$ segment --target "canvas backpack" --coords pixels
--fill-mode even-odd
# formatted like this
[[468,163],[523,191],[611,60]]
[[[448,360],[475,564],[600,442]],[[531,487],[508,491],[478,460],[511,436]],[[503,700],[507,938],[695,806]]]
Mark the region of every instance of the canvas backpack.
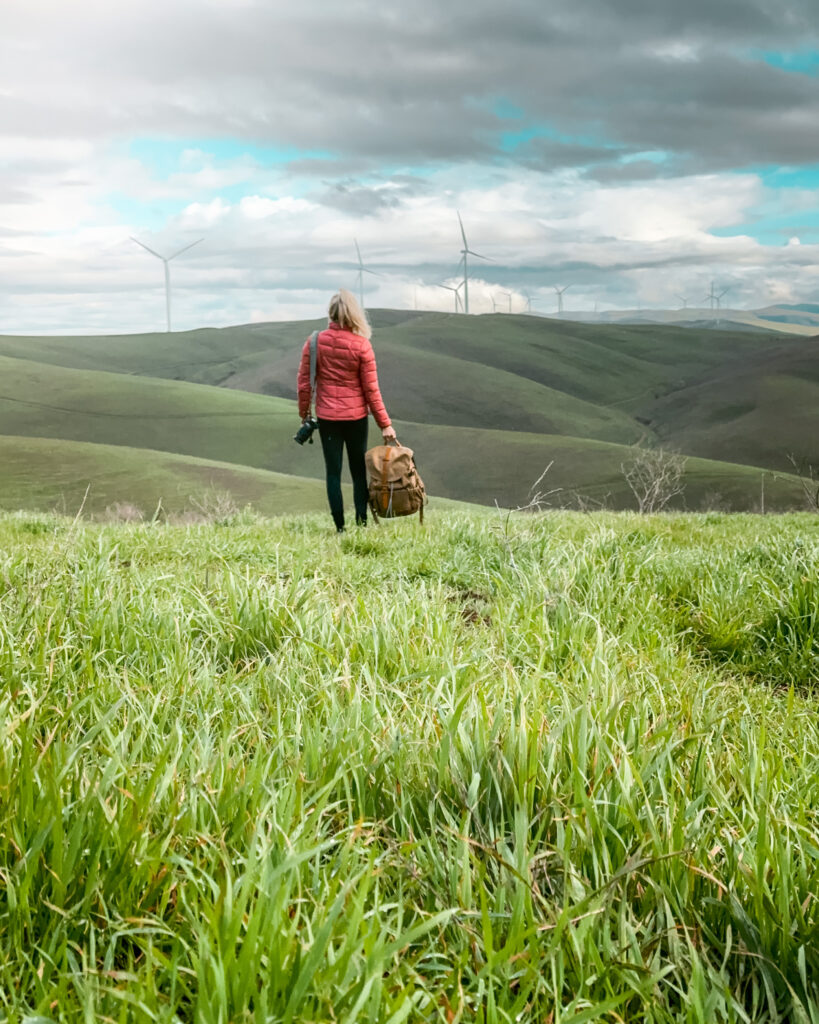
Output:
[[423,510],[427,500],[424,485],[417,471],[413,450],[396,443],[377,446],[367,451],[365,456],[368,475],[368,493],[370,506],[375,522],[380,518],[391,518],[419,513],[420,520],[423,524]]

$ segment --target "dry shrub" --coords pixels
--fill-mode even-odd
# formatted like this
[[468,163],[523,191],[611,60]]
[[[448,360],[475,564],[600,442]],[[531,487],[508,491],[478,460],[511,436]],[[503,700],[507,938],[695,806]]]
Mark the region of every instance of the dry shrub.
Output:
[[168,513],[167,521],[173,525],[227,524],[234,520],[240,511],[230,491],[212,488],[199,497],[189,496],[188,505],[176,513]]
[[104,518],[106,521],[116,523],[135,523],[142,522],[144,518],[144,513],[140,508],[132,503],[126,502],[116,502],[106,507]]
[[662,448],[638,448],[631,464],[621,464],[621,468],[627,483],[636,499],[639,513],[652,513],[662,511],[674,497],[681,495],[685,489],[682,482],[687,458],[677,452]]

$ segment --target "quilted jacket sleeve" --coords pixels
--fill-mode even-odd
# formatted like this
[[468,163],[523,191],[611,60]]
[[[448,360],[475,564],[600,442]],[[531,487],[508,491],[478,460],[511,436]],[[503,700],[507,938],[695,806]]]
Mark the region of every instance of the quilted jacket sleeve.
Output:
[[378,426],[382,430],[392,424],[385,408],[379,388],[375,358],[371,343],[367,339],[362,349],[359,369],[361,386],[367,404],[375,419]]
[[308,338],[304,345],[299,366],[297,382],[299,415],[302,421],[308,416],[310,405],[310,338]]

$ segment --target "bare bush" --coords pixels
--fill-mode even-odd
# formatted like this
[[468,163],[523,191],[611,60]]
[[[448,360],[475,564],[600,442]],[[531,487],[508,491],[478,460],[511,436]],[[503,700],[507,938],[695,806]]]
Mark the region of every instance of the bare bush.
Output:
[[143,511],[134,504],[126,502],[116,502],[107,507],[105,513],[105,519],[110,522],[127,523],[135,523],[143,521],[144,517]]
[[184,525],[213,524],[224,525],[232,521],[239,513],[239,509],[229,491],[211,488],[199,497],[189,496],[187,507],[175,513],[167,513],[167,521],[174,525]]
[[669,502],[684,491],[683,477],[687,458],[677,452],[662,448],[638,448],[631,464],[621,464],[621,468],[627,483],[636,499],[639,513],[649,513],[658,512],[666,508]]

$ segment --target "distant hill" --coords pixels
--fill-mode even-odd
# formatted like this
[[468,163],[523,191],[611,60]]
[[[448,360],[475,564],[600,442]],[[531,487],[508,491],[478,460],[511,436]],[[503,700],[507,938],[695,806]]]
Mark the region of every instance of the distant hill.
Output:
[[688,452],[709,458],[728,458],[777,470],[789,468],[788,456],[791,452],[800,460],[806,460],[819,469],[819,338],[806,341],[775,346],[770,350],[724,366],[718,373],[705,373],[685,386],[661,397],[644,410],[644,414],[660,439]]
[[[684,500],[694,509],[714,501],[745,509],[758,502],[762,469],[778,471],[782,479],[768,482],[768,506],[799,503],[799,483],[787,475],[789,453],[819,465],[819,340],[760,331],[657,324],[595,324],[522,315],[459,316],[454,314],[371,310],[382,391],[401,438],[416,449],[422,474],[432,494],[483,504],[524,505],[534,480],[552,463],[542,489],[553,490],[555,504],[601,499],[619,508],[634,504],[620,468],[632,458],[634,443],[661,443],[690,455]],[[29,508],[32,495],[47,506],[69,478],[111,479],[99,492],[106,501],[128,477],[109,446],[143,453],[129,456],[146,496],[175,478],[203,480],[207,474],[196,459],[217,467],[219,479],[236,466],[235,490],[266,510],[321,506],[323,468],[318,445],[301,449],[290,440],[296,427],[295,373],[303,340],[322,321],[260,324],[169,334],[74,338],[0,337],[0,430],[7,455],[0,462],[0,480],[7,493],[0,506],[13,508],[15,492]],[[27,471],[24,438],[75,443],[80,449],[61,448],[67,473],[48,471],[43,445],[36,445]],[[157,453],[182,457],[178,467],[156,462]],[[254,476],[257,471],[286,475],[286,482]]]
[[688,325],[704,329],[760,330],[803,336],[819,335],[819,316],[812,311],[816,308],[811,303],[799,306],[773,306],[757,310],[743,310],[725,307],[713,310],[706,307],[687,307],[682,309],[608,310],[598,313],[583,311],[567,311],[559,318],[597,324],[608,323],[633,324],[665,324]]

